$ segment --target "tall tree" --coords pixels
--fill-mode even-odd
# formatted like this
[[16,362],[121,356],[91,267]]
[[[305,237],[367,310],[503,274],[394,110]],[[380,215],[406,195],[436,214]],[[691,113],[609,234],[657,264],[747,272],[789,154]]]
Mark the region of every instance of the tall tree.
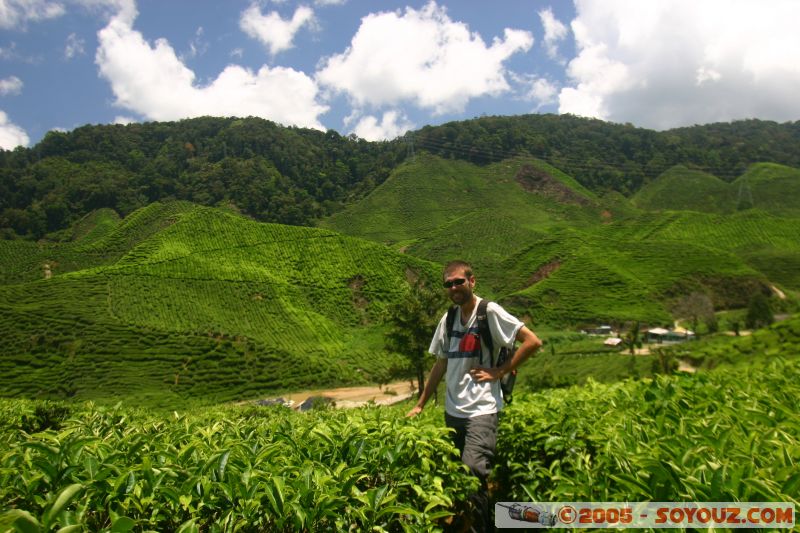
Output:
[[760,293],[752,297],[749,303],[745,321],[748,328],[756,328],[770,325],[774,320],[774,316],[768,298],[764,294]]
[[425,383],[425,374],[430,358],[428,351],[431,339],[441,316],[443,305],[443,300],[440,292],[430,288],[429,284],[423,278],[419,278],[411,285],[408,294],[390,307],[390,332],[387,337],[387,347],[392,350],[405,355],[416,374],[418,385],[418,394],[422,393]]
[[697,336],[700,321],[704,322],[710,332],[716,331],[717,327],[716,317],[713,304],[710,298],[705,294],[701,292],[695,292],[683,297],[674,305],[673,313],[677,318],[681,318],[689,320],[693,331]]
[[622,338],[622,344],[629,352],[631,356],[635,355],[635,350],[642,347],[642,342],[640,332],[640,324],[637,320]]

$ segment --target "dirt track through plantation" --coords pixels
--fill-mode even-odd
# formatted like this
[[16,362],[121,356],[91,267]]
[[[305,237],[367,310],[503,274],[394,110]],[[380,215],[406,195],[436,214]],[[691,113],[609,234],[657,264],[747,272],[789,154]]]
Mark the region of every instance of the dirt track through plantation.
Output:
[[333,399],[338,408],[349,408],[362,406],[372,402],[378,405],[390,405],[410,398],[415,393],[415,385],[410,381],[398,381],[382,386],[365,386],[315,390],[304,391],[282,395],[284,399],[292,401],[295,407],[311,397],[321,396]]

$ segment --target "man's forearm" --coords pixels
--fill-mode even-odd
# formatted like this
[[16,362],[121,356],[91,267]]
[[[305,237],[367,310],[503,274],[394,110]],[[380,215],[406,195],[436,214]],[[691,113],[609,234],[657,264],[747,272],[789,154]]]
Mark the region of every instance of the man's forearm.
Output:
[[541,340],[531,331],[524,326],[519,335],[518,339],[522,340],[522,344],[516,350],[513,357],[499,368],[501,378],[514,370],[537,351],[542,345]]
[[432,368],[427,382],[417,404],[418,407],[423,408],[436,389],[443,376],[446,369],[446,360],[442,359],[438,359]]

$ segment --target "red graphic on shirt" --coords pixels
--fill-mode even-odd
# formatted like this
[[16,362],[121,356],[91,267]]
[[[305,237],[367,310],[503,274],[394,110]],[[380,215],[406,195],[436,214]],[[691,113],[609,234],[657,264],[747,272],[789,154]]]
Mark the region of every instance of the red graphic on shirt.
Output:
[[461,340],[459,346],[459,351],[463,354],[472,353],[476,356],[480,355],[481,347],[480,339],[479,335],[472,333],[467,333]]

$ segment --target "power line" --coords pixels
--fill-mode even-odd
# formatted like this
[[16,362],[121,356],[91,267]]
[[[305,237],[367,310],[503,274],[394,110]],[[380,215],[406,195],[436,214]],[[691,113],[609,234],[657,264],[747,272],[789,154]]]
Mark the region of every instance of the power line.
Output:
[[[473,157],[478,156],[496,163],[509,159],[530,157],[542,160],[557,168],[561,164],[567,163],[571,168],[589,171],[604,170],[619,170],[626,165],[636,165],[642,167],[635,169],[636,173],[651,178],[656,177],[677,165],[697,165],[691,161],[683,161],[664,165],[662,170],[648,171],[643,167],[649,163],[640,161],[623,159],[612,161],[605,161],[594,157],[590,158],[582,158],[561,154],[534,154],[527,150],[518,150],[514,151],[486,149],[475,145],[466,145],[450,141],[441,140],[429,137],[420,137],[408,135],[414,137],[417,145],[422,148],[435,151],[446,151],[466,157]],[[735,178],[741,176],[743,172],[735,172],[726,167],[717,167],[706,165],[698,165],[703,171],[718,177]],[[750,165],[756,162],[740,163],[737,165]]]
[[[456,151],[465,154],[475,153],[489,157],[500,155],[503,157],[499,160],[520,157],[533,157],[545,160],[554,160],[570,162],[577,165],[589,163],[589,158],[577,158],[563,154],[534,154],[527,150],[518,150],[514,151],[502,150],[488,150],[472,145],[468,146],[429,137],[424,138],[417,138],[417,143],[437,149]],[[622,165],[627,163],[640,164],[647,164],[642,162],[626,160],[608,161],[599,160],[602,163],[612,166]],[[726,169],[722,167],[712,167],[707,165],[703,167],[713,170],[725,171]],[[587,168],[601,168],[594,164]],[[666,165],[665,168],[669,168],[675,165]],[[590,158],[597,161],[597,158]]]

